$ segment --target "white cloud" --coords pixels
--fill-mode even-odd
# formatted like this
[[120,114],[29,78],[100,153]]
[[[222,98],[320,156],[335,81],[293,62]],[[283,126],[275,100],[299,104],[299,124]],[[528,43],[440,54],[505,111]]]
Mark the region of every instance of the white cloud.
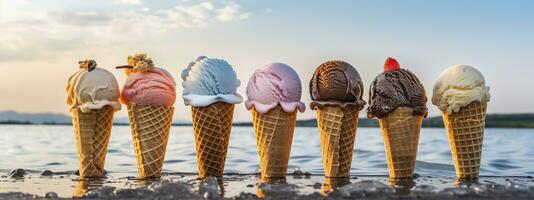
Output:
[[140,0],[115,0],[114,2],[115,4],[124,5],[138,5],[142,4],[142,1]]
[[222,21],[229,21],[243,19],[250,17],[251,13],[245,12],[246,13],[241,12],[241,6],[238,4],[234,2],[229,3],[229,4],[222,8],[217,10],[217,19],[221,20]]
[[145,12],[149,12],[151,9],[148,7],[144,7],[140,9],[141,11]]
[[170,9],[152,9],[148,7],[127,9],[113,13],[67,11],[25,10],[5,9],[10,13],[3,13],[5,17],[0,18],[0,26],[4,28],[0,32],[0,61],[5,60],[30,59],[70,50],[82,48],[86,45],[104,44],[106,45],[137,40],[145,37],[156,36],[174,31],[181,28],[205,26],[215,23],[221,23],[245,19],[251,16],[251,13],[242,11],[241,6],[234,2],[223,4],[218,4],[210,2],[203,2],[194,4],[180,4]]

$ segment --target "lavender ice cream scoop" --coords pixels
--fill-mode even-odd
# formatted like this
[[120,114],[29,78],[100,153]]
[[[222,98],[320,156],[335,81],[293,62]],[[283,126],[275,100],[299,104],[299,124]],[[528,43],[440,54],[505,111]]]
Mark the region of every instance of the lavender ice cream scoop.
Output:
[[301,82],[296,72],[288,65],[281,63],[271,63],[255,71],[248,82],[246,93],[248,100],[244,103],[249,111],[253,106],[258,113],[266,113],[277,106],[280,105],[285,112],[293,112],[297,109],[301,112],[305,112],[305,107],[304,103],[300,101],[302,92]]

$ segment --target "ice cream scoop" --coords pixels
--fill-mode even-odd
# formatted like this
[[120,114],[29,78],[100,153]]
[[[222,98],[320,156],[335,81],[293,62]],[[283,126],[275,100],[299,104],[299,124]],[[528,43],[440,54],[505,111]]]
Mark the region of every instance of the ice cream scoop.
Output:
[[137,105],[153,105],[158,106],[160,105],[171,106],[175,103],[176,93],[175,89],[176,84],[171,74],[164,69],[153,66],[152,59],[146,58],[146,54],[137,54],[128,58],[129,65],[116,67],[119,68],[125,68],[128,77],[121,92],[120,99],[123,104],[133,103]]
[[352,105],[360,108],[364,106],[366,102],[362,99],[363,93],[363,84],[359,74],[355,68],[348,63],[343,61],[335,60],[333,61],[328,61],[322,64],[316,69],[310,82],[310,92],[313,102],[309,105],[313,109],[327,105],[338,105],[344,107],[348,105]]
[[238,87],[240,86],[240,80],[237,79],[237,76],[231,65],[225,60],[201,56],[195,61],[190,63],[186,69],[182,71],[182,76],[183,95],[185,106],[189,105],[199,107],[204,107],[216,102],[223,102],[233,104],[242,103],[242,97],[236,92]]
[[368,113],[369,118],[377,117],[378,118],[382,118],[399,107],[409,107],[413,109],[413,115],[427,116],[427,109],[426,105],[427,99],[425,91],[423,86],[417,77],[411,72],[405,69],[401,69],[399,64],[394,58],[388,58],[385,63],[384,68],[384,72],[377,76],[372,83],[370,89]]
[[297,109],[301,112],[305,112],[305,107],[304,103],[300,101],[302,92],[300,80],[297,73],[288,65],[281,63],[271,63],[255,71],[251,77],[248,83],[246,92],[248,99],[245,103],[248,110],[254,107],[257,112],[261,113],[265,113],[279,105],[280,105],[285,112],[293,112]]
[[443,71],[434,85],[433,92],[432,103],[437,106],[444,112],[450,114],[454,112],[458,112],[461,108],[475,101],[484,102],[488,102],[490,99],[489,88],[486,84],[485,78],[483,76],[478,70],[473,67],[466,65],[455,65]]
[[106,70],[101,68],[96,68],[96,63],[92,60],[88,60],[84,61],[80,61],[81,66],[79,71],[74,74],[68,79],[67,88],[67,103],[69,107],[69,111],[78,108],[84,113],[91,112],[91,110],[97,110],[107,105],[109,105],[116,110],[120,110],[121,106],[119,102],[119,87],[117,81],[113,75],[113,74]]

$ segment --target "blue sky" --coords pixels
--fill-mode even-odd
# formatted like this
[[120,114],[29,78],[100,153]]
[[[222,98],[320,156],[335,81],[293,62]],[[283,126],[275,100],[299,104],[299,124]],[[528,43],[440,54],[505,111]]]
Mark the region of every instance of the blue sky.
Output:
[[[433,83],[443,69],[455,64],[467,64],[477,67],[486,77],[492,96],[488,111],[493,113],[534,112],[534,93],[531,87],[534,83],[534,62],[530,61],[534,54],[534,4],[530,1],[314,1],[224,1],[166,0],[158,1],[138,0],[98,0],[94,1],[60,0],[35,1],[31,0],[0,0],[0,83],[0,110],[11,109],[24,112],[45,112],[68,113],[65,103],[65,85],[67,77],[76,71],[78,60],[89,58],[96,59],[100,66],[113,72],[122,85],[125,78],[121,71],[114,70],[113,66],[123,64],[128,54],[147,52],[157,65],[167,69],[175,76],[180,87],[179,74],[186,65],[200,55],[227,59],[235,67],[242,84],[239,90],[243,95],[249,77],[255,69],[271,62],[283,62],[293,66],[300,75],[303,87],[303,100],[307,105],[310,101],[307,85],[314,69],[322,62],[332,59],[340,59],[351,63],[360,73],[367,88],[373,78],[381,72],[384,60],[388,55],[397,58],[403,67],[411,70],[419,76],[427,91],[427,96],[431,97]],[[177,119],[189,119],[190,109],[183,106],[183,100],[178,96],[175,108]],[[236,107],[235,119],[239,121],[250,120],[250,115],[242,104]],[[315,116],[315,111],[308,110],[299,118],[310,118]],[[439,115],[438,110],[429,101],[430,115]],[[126,112],[122,111],[117,115],[125,116]]]

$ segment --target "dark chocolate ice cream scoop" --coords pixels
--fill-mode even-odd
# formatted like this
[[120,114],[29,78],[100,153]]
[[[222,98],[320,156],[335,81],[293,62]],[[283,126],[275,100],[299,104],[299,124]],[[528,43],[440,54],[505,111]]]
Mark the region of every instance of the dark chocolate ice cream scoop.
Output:
[[388,58],[384,67],[385,71],[376,77],[370,86],[369,97],[368,117],[371,118],[375,117],[382,118],[386,116],[397,108],[400,107],[409,107],[414,109],[413,115],[427,116],[427,109],[426,105],[427,99],[424,88],[416,76],[408,70],[400,68],[398,62],[392,58]]
[[361,109],[365,103],[362,98],[363,92],[363,84],[360,76],[356,69],[348,63],[343,61],[336,60],[332,61],[328,61],[322,64],[316,69],[310,82],[310,93],[313,101],[310,105],[312,109],[313,109],[327,105],[352,106],[357,106]]

